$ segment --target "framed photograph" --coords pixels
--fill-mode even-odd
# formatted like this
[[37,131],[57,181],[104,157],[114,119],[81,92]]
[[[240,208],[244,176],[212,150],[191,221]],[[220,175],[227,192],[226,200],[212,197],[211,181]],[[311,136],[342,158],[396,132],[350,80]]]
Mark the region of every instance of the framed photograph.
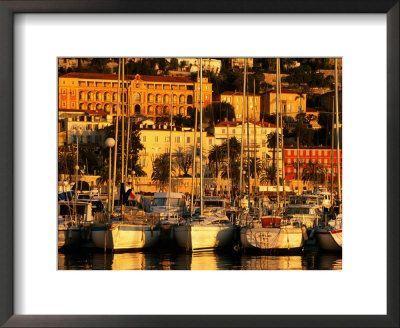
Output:
[[[6,327],[69,326],[73,327],[132,326],[234,326],[297,327],[352,326],[397,327],[399,323],[398,263],[399,131],[399,1],[350,1],[339,5],[334,1],[313,1],[300,5],[290,1],[207,3],[112,1],[77,2],[73,1],[7,1],[0,1],[1,122],[0,131],[4,147],[0,162],[0,200],[3,212],[0,221],[0,324]],[[227,217],[224,232],[230,224],[240,227],[240,243],[232,244],[232,255],[195,254],[194,235],[189,240],[186,232],[199,213],[198,225],[204,218],[203,193],[209,196],[215,213],[215,200],[237,196],[237,207],[254,209],[262,187],[267,195],[275,180],[276,197],[268,198],[279,204],[279,170],[263,187],[260,179],[257,193],[257,172],[253,181],[240,162],[239,180],[219,178],[217,159],[211,151],[223,146],[225,135],[240,129],[246,119],[249,134],[250,112],[253,116],[254,145],[258,128],[262,130],[266,123],[278,131],[281,123],[285,130],[283,181],[291,181],[289,190],[296,195],[294,181],[312,182],[313,190],[319,184],[329,186],[329,178],[315,169],[306,177],[307,167],[314,164],[312,156],[321,156],[321,172],[331,172],[335,127],[343,155],[343,175],[337,174],[337,205],[345,214],[345,246],[340,255],[316,256],[262,256],[247,254],[242,232],[254,229],[277,228],[270,215],[260,220],[260,227]],[[168,179],[160,174],[163,164],[159,148],[172,159],[173,143],[191,143],[195,129],[197,89],[200,93],[199,108],[207,108],[206,137],[207,165],[200,165],[198,199],[172,230],[176,234],[185,229],[186,252],[165,250],[118,253],[117,239],[123,231],[136,231],[140,215],[141,243],[169,231],[170,217],[153,223],[155,208],[165,200],[171,210],[171,192],[185,192],[176,201],[177,208],[188,209],[191,195],[189,178],[195,169],[178,163],[180,157],[174,153],[174,164],[180,173]],[[121,160],[121,178],[112,178],[113,146],[121,137],[115,129],[121,107],[130,117],[144,117],[126,128],[140,130],[139,139],[129,139],[143,156],[124,167]],[[306,149],[312,143],[309,163],[296,173],[294,163],[299,155],[295,125],[305,108],[306,131],[314,131],[312,140],[301,140]],[[90,211],[97,225],[86,219],[86,197],[96,189],[100,198],[89,206],[106,207],[105,211]],[[317,117],[335,109],[344,135],[339,138],[339,126],[327,119],[325,135]],[[320,82],[304,83],[295,67],[307,67]],[[290,216],[290,225],[298,228],[302,243],[313,234]],[[324,108],[316,91],[325,83],[332,92]],[[249,196],[247,205],[232,191],[233,187]],[[282,122],[272,121],[274,108],[282,110]],[[86,239],[92,241],[100,251],[84,250]],[[73,246],[74,226],[78,227],[79,251]],[[230,80],[221,85],[220,69],[227,70]],[[228,156],[230,165],[219,167],[232,173],[235,160]],[[260,140],[260,153],[275,164],[274,153],[263,153]],[[126,99],[117,95],[122,84],[128,90]],[[114,206],[121,206],[122,221],[114,215]],[[55,237],[55,216],[58,216],[58,237]],[[118,226],[118,236],[113,239],[113,226]],[[226,109],[227,120],[222,118],[221,105]],[[146,211],[149,193],[153,202]],[[297,93],[290,93],[292,85],[297,85]],[[333,198],[334,185],[332,181],[329,195]],[[325,228],[332,232],[326,215]],[[87,176],[97,176],[95,180],[86,182]],[[150,178],[140,177],[140,168]],[[137,248],[136,244],[120,247]],[[332,81],[338,72],[340,80]],[[119,202],[114,202],[112,189]],[[100,236],[94,243],[93,234]]]

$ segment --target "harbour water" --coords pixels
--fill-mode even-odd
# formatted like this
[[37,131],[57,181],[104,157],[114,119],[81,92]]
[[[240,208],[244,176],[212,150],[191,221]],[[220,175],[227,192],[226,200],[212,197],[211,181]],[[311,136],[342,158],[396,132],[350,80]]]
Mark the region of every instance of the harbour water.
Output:
[[78,251],[58,252],[58,269],[61,270],[342,270],[342,253],[324,253],[317,250],[311,250],[296,254],[269,254],[227,251],[208,251],[188,253],[183,250],[175,249],[160,249],[146,250],[118,253],[104,253],[100,250],[96,250],[91,248],[82,248]]

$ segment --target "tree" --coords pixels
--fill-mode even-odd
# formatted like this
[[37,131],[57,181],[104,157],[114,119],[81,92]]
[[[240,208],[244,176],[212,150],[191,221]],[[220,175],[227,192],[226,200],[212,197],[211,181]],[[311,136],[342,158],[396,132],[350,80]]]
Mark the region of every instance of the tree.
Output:
[[235,184],[237,185],[239,183],[240,175],[240,160],[241,144],[236,137],[232,137],[229,141],[229,147],[230,155],[228,163],[227,153],[228,155],[227,148],[228,144],[226,140],[221,146],[221,150],[225,156],[222,165],[221,172],[221,176],[224,180],[228,178],[228,166],[229,168],[229,175],[232,182],[232,185]]
[[171,58],[170,61],[168,69],[171,70],[177,70],[178,66],[178,62],[177,58]]
[[[139,124],[137,124],[131,120],[130,137],[129,143],[128,162],[128,175],[143,176],[146,174],[143,170],[139,163],[139,151],[144,149],[140,139],[140,129]],[[119,122],[119,133],[118,137],[117,154],[117,177],[119,172],[122,168],[122,155],[122,132],[122,124],[120,119]],[[115,138],[115,122],[114,124],[102,129],[106,140],[107,137]],[[125,126],[124,130],[125,142],[127,141],[127,119],[125,119]],[[108,159],[108,149],[103,148],[103,157]],[[126,156],[126,143],[125,146],[125,152],[124,156]],[[114,146],[113,151],[115,151]],[[126,161],[126,158],[123,159]]]
[[[153,171],[151,177],[152,181],[159,183],[160,187],[160,190],[164,190],[165,186],[169,181],[170,158],[170,157],[169,153],[164,153],[159,155],[153,160],[152,167]],[[176,172],[172,161],[171,172]]]
[[212,103],[212,104],[207,106],[204,111],[205,113],[206,119],[208,119],[210,123],[216,124],[222,121],[224,121],[225,117],[228,117],[228,120],[231,121],[236,118],[235,117],[235,112],[233,107],[231,104],[224,102],[220,102],[216,103]]
[[326,171],[321,165],[319,162],[308,162],[304,168],[303,167],[302,179],[304,182],[309,181],[313,181],[314,184],[319,183],[324,183],[327,172]]
[[182,72],[183,68],[187,65],[187,62],[184,60],[182,60],[179,64],[180,69]]
[[179,153],[175,154],[175,163],[178,168],[183,171],[183,175],[180,176],[185,177],[189,177],[192,175],[189,175],[189,171],[192,167],[193,161],[193,156],[191,151],[191,153],[187,152],[182,152],[184,153]]
[[226,153],[224,153],[223,149],[225,148],[221,145],[213,145],[209,152],[208,158],[210,166],[210,167],[214,172],[214,177],[218,179],[219,172],[220,167],[224,161]]
[[275,166],[273,165],[269,165],[266,163],[264,163],[264,164],[261,171],[260,178],[260,182],[263,183],[269,183],[272,185],[276,184],[276,175],[277,171]]

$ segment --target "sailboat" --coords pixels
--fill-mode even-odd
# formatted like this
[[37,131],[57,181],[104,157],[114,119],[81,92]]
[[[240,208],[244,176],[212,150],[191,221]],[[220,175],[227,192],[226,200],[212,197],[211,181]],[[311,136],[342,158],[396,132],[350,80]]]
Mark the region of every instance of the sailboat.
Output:
[[[200,214],[196,216],[192,216],[184,221],[181,224],[174,227],[174,231],[175,239],[179,247],[184,248],[189,251],[207,250],[231,246],[233,244],[233,240],[235,228],[224,212],[218,211],[204,212],[204,205],[203,178],[202,155],[203,145],[202,106],[203,101],[202,90],[202,60],[200,57],[200,157]],[[196,149],[196,138],[195,141],[194,139]]]
[[[342,251],[342,223],[341,200],[341,182],[339,146],[339,126],[338,93],[337,62],[337,58],[335,58],[335,105],[336,127],[336,134],[337,144],[336,148],[337,158],[337,180],[338,192],[339,212],[338,214],[334,213],[334,217],[328,221],[326,227],[320,227],[316,229],[316,234],[319,246],[322,250],[329,251]],[[332,112],[332,118],[333,116],[333,110]],[[332,184],[332,190],[333,188],[333,182]],[[333,124],[332,129],[333,131]]]
[[[242,248],[247,249],[254,249],[263,251],[280,250],[297,250],[302,249],[306,235],[306,228],[302,226],[297,222],[284,217],[281,213],[279,197],[280,190],[279,185],[279,169],[276,169],[277,191],[277,199],[275,213],[272,215],[263,215],[259,211],[259,217],[254,218],[241,227],[240,234],[240,239]],[[277,127],[276,134],[276,148],[279,155],[279,114],[280,74],[280,61],[277,57],[276,68],[277,66],[276,105],[276,123]],[[276,156],[277,164],[279,162],[279,156]],[[279,164],[276,166],[279,168]]]
[[[125,94],[124,71],[124,59],[122,59],[122,91],[123,97],[121,118],[122,124],[122,150],[121,171],[122,181],[120,187],[120,194],[121,212],[119,213],[112,211],[111,192],[111,175],[109,178],[109,191],[108,220],[105,222],[99,222],[92,227],[92,242],[95,247],[104,249],[116,250],[141,249],[154,246],[158,242],[160,234],[160,229],[158,223],[154,217],[150,217],[145,215],[144,211],[139,211],[132,215],[126,215],[125,210],[125,205],[133,189],[125,190],[125,182],[127,170],[124,169],[124,136]],[[114,182],[116,171],[116,157],[114,157]],[[119,103],[120,99],[118,86],[118,102],[117,107],[119,112]],[[109,165],[111,166],[111,151],[110,149]],[[127,147],[127,154],[129,145],[129,136],[128,134]],[[117,112],[116,125],[118,128],[118,114]],[[120,78],[120,66],[119,64],[118,74]],[[128,110],[130,116],[130,108],[128,103]],[[116,127],[116,140],[118,135]],[[115,145],[115,151],[117,151],[117,145]]]

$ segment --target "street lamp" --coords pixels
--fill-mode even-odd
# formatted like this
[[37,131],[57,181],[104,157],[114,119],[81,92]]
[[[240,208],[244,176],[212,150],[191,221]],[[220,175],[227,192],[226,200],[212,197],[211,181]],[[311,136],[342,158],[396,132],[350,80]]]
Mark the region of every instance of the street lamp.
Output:
[[108,213],[110,216],[111,210],[111,169],[111,147],[112,149],[115,145],[115,140],[112,138],[108,138],[105,140],[105,144],[109,149],[109,170],[108,189]]

